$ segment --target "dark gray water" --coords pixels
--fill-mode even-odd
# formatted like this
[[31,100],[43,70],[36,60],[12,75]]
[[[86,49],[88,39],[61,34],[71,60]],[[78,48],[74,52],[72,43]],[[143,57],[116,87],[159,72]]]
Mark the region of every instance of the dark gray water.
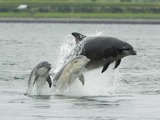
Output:
[[[140,120],[156,120],[160,119],[160,57],[160,25],[110,25],[100,24],[102,25],[94,24],[17,24],[1,23],[0,26],[0,90],[0,120],[57,120],[61,119],[68,120]],[[46,96],[34,96],[30,97],[22,95],[25,93],[29,75],[34,66],[40,62],[45,60],[52,63],[53,71],[61,67],[61,62],[66,54],[70,49],[74,42],[74,38],[69,33],[76,31],[88,35],[103,35],[115,37],[128,42],[133,45],[138,54],[137,56],[131,56],[123,59],[119,69],[113,70],[113,66],[110,66],[109,70],[103,74],[100,73],[101,69],[96,70],[85,74],[86,79],[86,83],[84,87],[78,82],[72,85],[69,91],[63,96],[58,95]]]

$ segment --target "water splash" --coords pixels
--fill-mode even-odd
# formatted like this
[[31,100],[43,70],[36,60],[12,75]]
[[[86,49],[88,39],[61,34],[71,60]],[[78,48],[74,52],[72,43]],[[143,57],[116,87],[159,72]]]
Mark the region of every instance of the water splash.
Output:
[[99,71],[101,71],[101,69],[98,69],[90,71],[84,73],[85,78],[85,82],[84,87],[81,83],[79,79],[75,79],[77,80],[69,87],[63,92],[56,91],[56,93],[54,94],[69,96],[107,96],[113,94],[114,94],[118,91],[119,83],[119,70],[114,70],[110,69],[109,72],[107,72],[103,74]]
[[103,31],[96,31],[93,33],[88,33],[87,36],[102,36],[106,33]]
[[59,55],[58,59],[57,60],[58,64],[57,62],[54,72],[55,73],[62,67],[64,63],[67,58],[67,57],[75,46],[75,42],[71,36],[72,35],[68,35],[65,39],[64,43],[60,46]]

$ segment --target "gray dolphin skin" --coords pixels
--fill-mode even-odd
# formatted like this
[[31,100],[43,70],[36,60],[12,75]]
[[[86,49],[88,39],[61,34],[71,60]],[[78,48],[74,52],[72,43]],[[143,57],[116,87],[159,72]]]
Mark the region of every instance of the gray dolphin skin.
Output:
[[55,76],[53,80],[54,84],[55,82],[54,87],[55,85],[56,89],[61,90],[63,90],[68,87],[68,85],[70,86],[76,79],[76,77],[77,79],[78,77],[81,82],[83,86],[84,84],[84,77],[82,73],[85,66],[90,60],[85,56],[81,55],[80,55],[78,56],[77,56],[68,61],[58,72]]
[[42,86],[45,85],[46,82],[48,82],[49,88],[52,86],[52,82],[50,76],[51,64],[49,64],[49,63],[45,61],[40,63],[36,66],[35,66],[30,75],[28,82],[28,87],[26,92],[25,95],[27,95],[31,93],[36,82],[37,88],[37,92],[41,92],[39,91]]
[[[86,66],[85,65],[86,69],[92,70],[90,69],[95,69],[103,66],[102,73],[107,70],[107,69],[111,63],[115,62],[115,64],[114,69],[115,69],[120,65],[121,61],[122,58],[130,55],[134,55],[138,54],[136,52],[130,44],[124,41],[122,41],[116,38],[103,36],[87,37],[86,36],[75,32],[71,34],[75,37],[77,45],[76,46],[77,50],[75,50],[77,56],[78,55],[83,55],[90,59],[90,61]],[[76,39],[81,38],[78,40]],[[86,37],[83,37],[84,36]]]

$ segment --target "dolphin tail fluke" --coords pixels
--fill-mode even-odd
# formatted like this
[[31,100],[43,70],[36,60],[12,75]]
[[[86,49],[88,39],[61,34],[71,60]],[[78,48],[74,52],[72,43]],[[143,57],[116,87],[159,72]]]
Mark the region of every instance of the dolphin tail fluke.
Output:
[[83,38],[88,37],[84,35],[76,32],[73,32],[72,34],[75,38],[76,44],[77,44],[83,40]]
[[85,78],[84,80],[84,75],[82,73],[79,78],[79,79],[81,82],[84,87]]
[[121,61],[121,59],[120,59],[116,61],[115,64],[114,69],[115,69],[120,65]]

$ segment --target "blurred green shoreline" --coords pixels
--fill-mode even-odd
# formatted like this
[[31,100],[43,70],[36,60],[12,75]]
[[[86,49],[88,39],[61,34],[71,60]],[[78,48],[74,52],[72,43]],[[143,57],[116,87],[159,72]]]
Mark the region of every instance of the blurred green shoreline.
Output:
[[[35,19],[40,18],[64,19],[116,19],[146,19],[144,20],[151,19],[160,19],[160,0],[155,0],[158,2],[143,2],[146,1],[152,1],[150,0],[139,0],[136,2],[134,2],[138,0],[85,0],[44,0],[0,0],[0,18],[16,18],[18,19],[23,18],[28,19],[26,18],[31,18]],[[131,1],[129,2],[125,2],[127,1]]]
[[84,18],[99,19],[110,19],[108,18],[113,19],[160,19],[160,14],[156,13],[51,13],[45,12],[47,13],[41,12],[30,13],[28,12],[0,12],[0,18],[10,18],[14,17],[19,18],[82,18],[86,19]]

